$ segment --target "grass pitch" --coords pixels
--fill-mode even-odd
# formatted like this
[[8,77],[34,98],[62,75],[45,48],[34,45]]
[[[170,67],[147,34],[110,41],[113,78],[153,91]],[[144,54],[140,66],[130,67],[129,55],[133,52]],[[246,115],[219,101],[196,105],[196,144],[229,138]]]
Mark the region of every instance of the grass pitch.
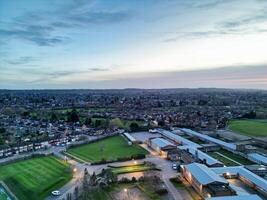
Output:
[[151,170],[156,169],[148,165],[144,164],[137,164],[135,165],[124,166],[116,167],[110,167],[111,171],[116,174],[123,174],[128,173],[139,172]]
[[35,158],[1,166],[0,167],[0,180],[4,182],[19,200],[39,200],[43,199],[51,193],[51,191],[58,189],[68,182],[72,178],[72,174],[69,165],[58,159],[52,156],[43,157]]
[[228,124],[228,128],[234,132],[236,132],[240,134],[255,137],[267,137],[267,120],[231,120]]
[[139,154],[147,154],[148,152],[144,149],[137,145],[132,144],[134,145],[129,146],[126,141],[125,139],[120,136],[113,136],[96,142],[71,148],[67,150],[67,154],[68,153],[85,161],[90,162],[97,162],[103,160],[101,159],[110,160],[116,160],[117,158],[128,157]]

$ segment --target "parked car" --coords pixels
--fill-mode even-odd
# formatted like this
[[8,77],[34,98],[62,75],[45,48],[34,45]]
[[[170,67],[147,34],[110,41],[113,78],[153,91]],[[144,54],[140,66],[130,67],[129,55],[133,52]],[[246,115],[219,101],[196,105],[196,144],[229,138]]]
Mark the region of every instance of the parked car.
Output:
[[60,191],[56,190],[54,191],[52,191],[52,195],[57,196],[61,195]]
[[178,169],[178,165],[175,163],[172,164],[172,169],[175,170],[177,170]]

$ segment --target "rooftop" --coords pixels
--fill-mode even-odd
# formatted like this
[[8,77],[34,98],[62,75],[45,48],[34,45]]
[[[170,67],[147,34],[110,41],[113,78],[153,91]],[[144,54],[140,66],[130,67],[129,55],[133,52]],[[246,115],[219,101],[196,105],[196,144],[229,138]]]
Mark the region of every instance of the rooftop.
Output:
[[253,160],[257,161],[266,165],[267,165],[267,157],[257,153],[252,153],[248,154],[248,157],[252,159]]
[[223,141],[209,136],[201,133],[199,133],[190,129],[185,128],[181,128],[181,130],[185,133],[189,135],[198,137],[199,138],[207,141],[212,142],[221,146],[234,150],[236,150],[236,145],[231,143],[228,143]]
[[197,181],[203,185],[206,185],[211,183],[218,182],[228,184],[228,183],[225,179],[221,177],[212,170],[205,165],[197,163],[191,163],[193,164],[185,165],[185,167],[192,175]]
[[202,146],[193,142],[178,135],[170,131],[165,130],[161,129],[157,129],[158,132],[164,136],[170,139],[176,141],[174,142],[181,143],[183,145],[187,145],[191,147],[198,148],[202,147]]
[[155,144],[161,148],[168,146],[173,146],[175,145],[170,142],[162,138],[153,138],[155,139],[151,139],[151,142]]
[[257,195],[243,195],[241,196],[231,196],[217,197],[207,198],[204,200],[263,200]]
[[217,174],[221,174],[228,173],[232,175],[238,174],[244,177],[256,185],[263,190],[267,192],[267,180],[266,180],[259,176],[248,170],[245,167],[241,166],[238,166],[234,167],[226,167],[212,168],[212,172],[213,171]]

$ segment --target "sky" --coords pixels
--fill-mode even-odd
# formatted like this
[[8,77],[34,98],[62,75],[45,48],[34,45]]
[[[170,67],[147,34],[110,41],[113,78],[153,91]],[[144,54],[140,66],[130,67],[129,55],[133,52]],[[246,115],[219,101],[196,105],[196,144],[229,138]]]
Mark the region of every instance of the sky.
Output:
[[0,89],[101,89],[124,88],[201,88],[206,87],[267,89],[267,0],[261,0],[120,0],[0,0]]

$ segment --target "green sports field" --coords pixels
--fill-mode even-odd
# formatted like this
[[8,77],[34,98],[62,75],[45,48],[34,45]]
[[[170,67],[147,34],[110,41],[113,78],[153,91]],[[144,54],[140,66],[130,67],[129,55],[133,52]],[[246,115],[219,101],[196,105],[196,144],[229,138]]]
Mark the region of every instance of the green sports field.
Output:
[[19,161],[15,163],[0,166],[0,181],[4,182],[19,200],[42,200],[51,193],[51,191],[58,189],[65,184],[72,178],[72,174],[69,165],[58,159],[53,156],[43,157],[35,158],[23,161]]
[[116,174],[123,174],[128,173],[139,172],[151,170],[156,169],[156,168],[150,166],[145,164],[137,164],[133,165],[125,166],[114,167],[110,167],[111,171]]
[[147,154],[147,151],[141,147],[137,145],[133,145],[129,146],[126,140],[120,136],[113,136],[96,142],[71,148],[67,150],[67,154],[68,153],[85,161],[90,162],[97,162],[103,160],[101,159],[110,160],[116,160],[117,158],[130,157],[134,155],[141,154]]
[[228,127],[231,131],[239,133],[244,135],[258,137],[267,137],[267,120],[232,120],[228,123]]

